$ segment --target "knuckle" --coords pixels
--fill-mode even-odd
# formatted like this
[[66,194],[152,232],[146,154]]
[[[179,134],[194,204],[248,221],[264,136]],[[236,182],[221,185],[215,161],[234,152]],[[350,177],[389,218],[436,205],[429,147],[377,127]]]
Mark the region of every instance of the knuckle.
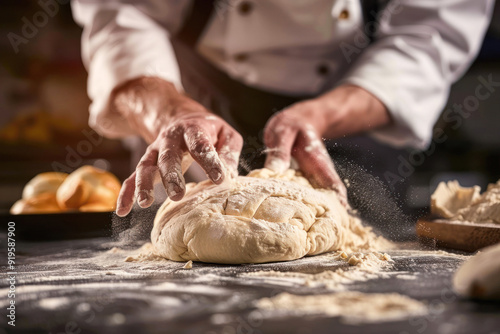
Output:
[[212,150],[210,146],[206,141],[202,140],[196,140],[198,141],[194,141],[191,146],[191,151],[194,153],[200,155],[198,154],[204,155]]
[[273,125],[273,127],[270,127],[268,133],[271,135],[275,138],[280,140],[281,141],[286,140],[290,137],[295,133],[300,131],[301,129],[301,125],[297,124],[290,124],[283,122],[282,123],[278,123]]
[[140,171],[143,170],[148,169],[156,164],[152,160],[152,159],[148,157],[147,159],[141,159],[137,165],[136,170]]
[[123,183],[124,185],[124,189],[126,187],[132,186],[131,185],[135,184],[135,175],[133,175],[129,176]]
[[276,125],[281,123],[285,123],[289,120],[290,116],[289,114],[291,114],[286,110],[282,110],[274,116],[270,121],[276,123]]
[[231,139],[235,144],[235,146],[240,146],[242,145],[244,141],[242,135],[236,131],[234,130],[232,130],[231,134]]
[[195,142],[201,141],[205,139],[207,136],[206,128],[205,130],[201,125],[197,124],[191,124],[185,126],[184,137],[185,141],[190,145],[191,145]]
[[179,121],[177,122],[175,122],[170,126],[166,129],[165,134],[164,133],[165,138],[170,139],[178,138],[184,132],[185,128],[183,123]]
[[290,152],[280,149],[276,149],[272,151],[271,150],[270,155],[274,158],[272,159],[284,160],[288,160],[290,156]]
[[138,189],[138,193],[139,192],[146,190],[147,190],[148,186],[147,186],[146,182],[145,182],[142,180],[138,179],[136,182],[136,188]]
[[171,149],[166,149],[160,153],[158,157],[158,166],[164,166],[170,164],[174,158],[174,156]]
[[201,123],[204,123],[198,118],[194,118],[196,119],[191,118],[190,119],[186,119],[183,123],[186,128],[192,128],[197,126]]
[[280,114],[277,114],[273,116],[269,119],[269,120],[265,128],[269,131],[270,130],[274,129],[274,128],[283,121],[281,121],[282,117],[281,118]]
[[[207,137],[207,135],[205,131],[200,128],[195,128],[193,127],[189,133],[189,140],[195,142],[205,142]],[[188,133],[185,134],[188,135]]]
[[225,145],[229,145],[231,147],[240,147],[242,146],[244,141],[242,135],[238,132],[235,130],[231,128],[227,129],[226,129],[222,132],[223,140]]
[[228,150],[226,151],[221,151],[219,154],[221,158],[222,159],[223,159],[228,163],[229,163],[233,164],[238,162],[239,158],[239,152],[235,151]]

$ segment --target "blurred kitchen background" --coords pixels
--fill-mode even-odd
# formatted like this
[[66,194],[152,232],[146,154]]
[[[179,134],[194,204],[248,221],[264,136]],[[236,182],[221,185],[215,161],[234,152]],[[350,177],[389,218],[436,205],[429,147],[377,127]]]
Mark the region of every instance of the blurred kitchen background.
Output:
[[[70,172],[83,164],[90,164],[113,171],[122,180],[127,177],[130,170],[130,153],[120,141],[101,138],[87,126],[89,101],[86,91],[86,72],[80,57],[80,38],[82,29],[73,22],[69,1],[61,1],[56,14],[44,21],[40,12],[45,12],[37,1],[23,1],[2,1],[0,13],[1,44],[0,51],[0,210],[7,211],[14,202],[21,197],[23,185],[38,173],[49,171],[61,171]],[[8,37],[8,33],[14,33],[27,39],[14,47]],[[37,31],[28,30],[22,31],[26,21],[38,23]]]
[[[73,22],[69,3],[60,5],[57,13],[46,20],[39,13],[44,11],[37,1],[1,1],[0,20],[1,39],[0,55],[0,211],[6,212],[15,201],[20,198],[24,184],[38,173],[48,171],[71,171],[84,164],[90,164],[110,170],[122,180],[131,172],[131,153],[121,141],[99,138],[87,125],[89,100],[86,93],[86,73],[80,58],[80,39],[81,29]],[[481,102],[477,110],[458,127],[455,122],[438,121],[436,127],[442,129],[447,137],[445,141],[439,140],[420,160],[409,150],[404,159],[413,159],[415,171],[403,176],[399,182],[405,185],[405,192],[402,199],[406,201],[406,209],[409,213],[420,214],[428,210],[429,196],[441,180],[458,179],[463,186],[478,184],[484,188],[488,183],[500,179],[500,86],[489,97]],[[447,109],[455,103],[461,104],[467,96],[474,95],[479,76],[486,78],[491,75],[494,81],[500,82],[500,5],[497,4],[493,20],[482,47],[481,53],[469,71],[452,89]],[[30,23],[37,19],[38,26],[23,37],[22,29],[27,19]],[[16,41],[17,46],[13,46],[11,32],[25,39]]]

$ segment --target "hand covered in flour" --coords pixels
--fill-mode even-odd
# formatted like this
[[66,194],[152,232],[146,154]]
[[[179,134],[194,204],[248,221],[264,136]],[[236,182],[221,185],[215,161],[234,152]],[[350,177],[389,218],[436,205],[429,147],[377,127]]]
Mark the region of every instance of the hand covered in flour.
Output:
[[323,188],[332,189],[338,192],[339,198],[345,207],[347,204],[347,192],[335,169],[334,164],[327,151],[324,145],[318,130],[313,124],[313,118],[307,116],[311,110],[308,107],[308,102],[304,102],[295,105],[283,111],[271,118],[266,127],[264,136],[264,140],[268,150],[265,166],[270,169],[280,172],[284,171],[290,167],[290,163],[291,157],[294,157],[298,164],[300,169],[314,186]]
[[264,141],[268,149],[268,153],[265,166],[276,171],[283,171],[290,167],[290,161],[293,156],[297,162],[299,167],[312,184],[318,187],[336,190],[343,204],[347,206],[347,192],[324,145],[322,137],[331,138],[336,138],[369,130],[390,123],[390,118],[386,108],[376,97],[360,87],[349,85],[343,85],[317,98],[297,103],[287,108],[270,118],[264,130]]
[[136,199],[141,208],[149,207],[154,201],[153,190],[156,180],[160,178],[171,200],[180,200],[185,194],[185,182],[183,173],[194,159],[204,170],[209,178],[216,184],[222,183],[225,177],[237,175],[238,162],[243,142],[241,135],[222,119],[212,114],[200,104],[177,91],[173,85],[159,78],[143,77],[128,82],[114,91],[111,97],[112,108],[126,117],[133,128],[150,143],[135,171],[123,184],[118,200],[116,213],[122,217],[129,213]]

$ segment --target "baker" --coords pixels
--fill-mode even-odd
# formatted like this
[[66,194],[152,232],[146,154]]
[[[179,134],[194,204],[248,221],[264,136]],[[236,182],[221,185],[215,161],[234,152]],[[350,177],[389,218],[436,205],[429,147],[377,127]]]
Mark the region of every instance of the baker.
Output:
[[124,182],[116,214],[127,215],[135,201],[143,208],[150,206],[154,200],[152,192],[156,176],[160,175],[168,196],[176,201],[186,193],[181,163],[191,157],[199,164],[213,182],[220,183],[232,173],[236,175],[240,156],[252,166],[257,165],[265,144],[265,166],[276,171],[288,169],[292,156],[306,176],[315,185],[336,190],[346,203],[346,191],[321,138],[338,138],[366,132],[378,142],[398,147],[409,146],[425,150],[431,139],[433,126],[446,102],[451,84],[463,74],[478,52],[492,12],[494,0],[414,1],[298,0],[280,1],[276,0],[114,1],[73,0],[72,7],[75,20],[84,27],[82,46],[83,59],[89,73],[88,90],[92,101],[89,124],[101,134],[112,139],[139,134],[149,145],[134,173]]

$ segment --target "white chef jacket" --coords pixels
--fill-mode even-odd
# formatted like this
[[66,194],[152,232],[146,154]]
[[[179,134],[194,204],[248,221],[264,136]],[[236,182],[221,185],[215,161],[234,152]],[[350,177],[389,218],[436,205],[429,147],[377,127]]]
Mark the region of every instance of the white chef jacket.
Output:
[[[380,16],[380,26],[374,43],[367,45],[365,30],[373,27],[373,22],[366,24],[363,20],[360,1],[353,0],[219,0],[197,46],[197,51],[219,68],[243,83],[272,92],[294,95],[319,94],[332,89],[342,83],[354,84],[370,92],[385,104],[393,119],[393,124],[370,132],[374,138],[395,146],[408,146],[424,149],[432,139],[432,128],[446,102],[451,84],[464,73],[478,52],[492,13],[494,0],[392,0]],[[103,135],[114,138],[135,134],[125,120],[112,113],[107,107],[110,91],[122,82],[141,76],[158,76],[173,83],[182,90],[178,65],[169,39],[181,26],[191,6],[190,0],[72,0],[72,7],[75,20],[84,27],[82,42],[83,61],[89,73],[88,90],[92,103],[90,110],[90,125]],[[111,119],[113,126],[104,127]]]

